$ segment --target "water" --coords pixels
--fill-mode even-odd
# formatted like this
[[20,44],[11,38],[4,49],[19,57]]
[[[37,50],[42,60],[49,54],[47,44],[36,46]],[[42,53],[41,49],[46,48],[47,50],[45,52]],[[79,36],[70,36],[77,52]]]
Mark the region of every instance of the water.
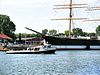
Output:
[[7,54],[4,52],[0,52],[0,75],[100,75],[100,51],[56,51],[56,54],[13,54],[9,55],[11,54]]

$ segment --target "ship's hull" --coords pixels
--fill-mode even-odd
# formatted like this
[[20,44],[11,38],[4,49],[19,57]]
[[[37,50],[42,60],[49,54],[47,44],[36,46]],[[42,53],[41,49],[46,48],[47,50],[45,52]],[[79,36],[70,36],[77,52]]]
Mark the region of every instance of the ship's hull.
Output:
[[55,45],[100,45],[100,40],[86,39],[74,39],[64,38],[56,37],[48,36],[44,36],[46,37],[42,37],[50,44]]
[[[95,46],[99,46],[100,44],[100,40],[86,39],[75,39],[63,38],[50,36],[46,36],[44,37],[43,37],[46,41],[47,42],[50,44],[55,45],[53,46],[57,46],[57,50],[84,50],[82,49],[91,50],[100,50],[100,48],[96,48],[96,47],[95,48],[91,48],[91,46]],[[65,46],[67,47],[62,47]],[[70,47],[68,47],[69,45]],[[59,46],[59,47],[58,48],[58,46]],[[74,46],[75,47],[73,47],[73,46]],[[72,47],[71,47],[71,46],[72,46]]]

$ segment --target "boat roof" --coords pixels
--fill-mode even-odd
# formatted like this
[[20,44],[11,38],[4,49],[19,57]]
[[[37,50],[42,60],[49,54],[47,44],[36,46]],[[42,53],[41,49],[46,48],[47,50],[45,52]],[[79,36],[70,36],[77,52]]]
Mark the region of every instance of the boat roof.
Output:
[[11,38],[4,34],[0,34],[0,39],[11,39]]

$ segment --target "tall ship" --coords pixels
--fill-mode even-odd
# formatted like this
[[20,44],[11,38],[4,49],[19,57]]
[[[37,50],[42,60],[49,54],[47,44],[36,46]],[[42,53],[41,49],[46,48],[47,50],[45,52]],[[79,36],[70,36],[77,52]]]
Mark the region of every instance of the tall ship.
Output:
[[[30,30],[39,34],[43,37],[41,38],[44,38],[46,41],[47,42],[50,44],[51,44],[55,46],[60,46],[60,48],[64,48],[62,47],[66,48],[71,49],[73,48],[67,46],[84,46],[84,49],[90,49],[90,46],[99,46],[100,44],[100,40],[94,39],[88,39],[76,38],[72,38],[71,36],[72,22],[74,20],[85,20],[86,19],[88,21],[100,21],[100,19],[88,20],[85,18],[75,18],[73,17],[73,13],[72,12],[73,8],[86,8],[86,6],[84,6],[88,4],[75,4],[74,4],[72,0],[70,0],[70,3],[68,4],[59,5],[55,5],[57,8],[54,9],[69,9],[69,17],[68,18],[54,19],[52,20],[68,20],[69,22],[69,36],[67,37],[63,37],[51,36],[45,35],[39,32],[32,29],[26,27],[26,29]],[[95,10],[100,10],[100,7],[90,7]],[[76,47],[73,49],[78,49]]]

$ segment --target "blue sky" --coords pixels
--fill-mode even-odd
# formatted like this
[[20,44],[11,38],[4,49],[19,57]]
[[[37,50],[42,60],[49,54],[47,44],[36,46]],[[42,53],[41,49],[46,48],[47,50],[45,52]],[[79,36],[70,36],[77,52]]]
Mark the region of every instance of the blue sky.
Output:
[[[53,21],[50,19],[57,18],[64,18],[68,16],[69,12],[68,10],[56,10],[52,9],[55,7],[52,5],[61,4],[65,4],[69,3],[69,0],[0,0],[0,14],[4,14],[10,16],[11,20],[15,23],[16,27],[16,33],[32,33],[24,28],[24,27],[28,27],[38,31],[40,32],[44,29],[48,29],[48,30],[52,29],[56,29],[59,32],[65,32],[63,31],[68,30],[68,21]],[[100,22],[94,22],[74,21],[73,23],[73,27],[79,27],[83,29],[83,31],[90,32],[95,32],[95,28],[99,25],[100,25]],[[94,18],[100,18],[100,11],[84,11],[87,9],[82,9],[78,10],[76,10],[72,11],[76,13],[72,13],[77,17]],[[100,6],[100,1],[98,0],[73,0],[74,3],[87,3],[89,7],[90,6]]]

